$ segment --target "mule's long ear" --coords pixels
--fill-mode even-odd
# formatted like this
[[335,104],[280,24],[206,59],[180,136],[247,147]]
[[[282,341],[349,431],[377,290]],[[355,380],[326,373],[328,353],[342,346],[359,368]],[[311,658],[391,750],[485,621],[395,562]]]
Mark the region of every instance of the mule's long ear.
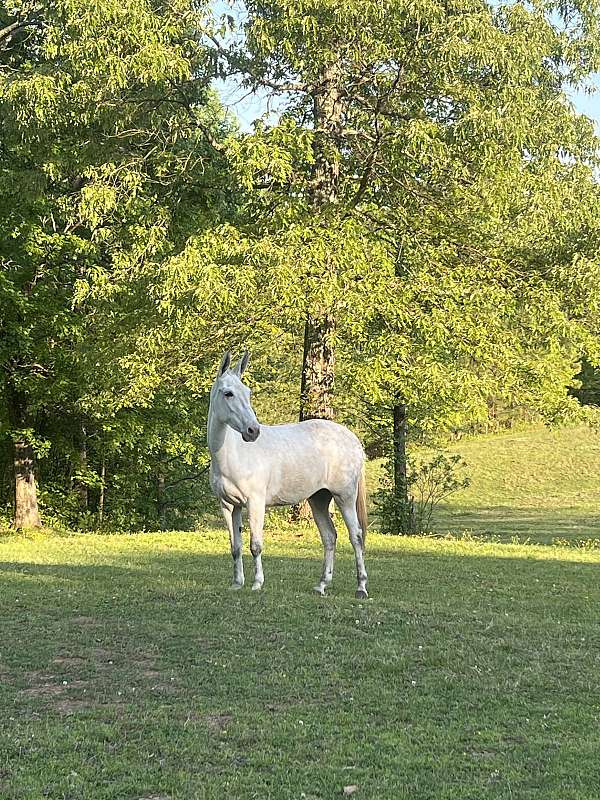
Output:
[[233,371],[240,377],[242,376],[248,365],[250,354],[248,350],[246,350],[238,363]]
[[218,372],[217,377],[221,377],[229,368],[231,360],[231,354],[228,350],[223,356],[221,362]]

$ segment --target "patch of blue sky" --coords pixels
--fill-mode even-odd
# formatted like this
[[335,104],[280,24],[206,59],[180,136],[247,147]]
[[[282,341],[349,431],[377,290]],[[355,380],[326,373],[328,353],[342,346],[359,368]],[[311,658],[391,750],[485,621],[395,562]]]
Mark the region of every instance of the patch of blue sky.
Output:
[[[278,115],[277,102],[282,103],[282,98],[274,99],[268,91],[251,92],[241,85],[239,77],[234,76],[225,80],[217,80],[214,85],[224,104],[238,120],[241,131],[251,132],[255,120],[266,117],[266,121],[275,123]],[[580,88],[566,88],[566,93],[577,112],[590,118],[595,124],[596,131],[600,136],[600,73],[595,73],[587,79]],[[243,0],[213,0],[212,7],[216,17],[232,16],[235,28],[243,21],[245,14]],[[490,0],[495,5],[499,5],[504,0]]]
[[587,81],[585,86],[581,88],[568,90],[567,95],[573,104],[578,113],[583,114],[591,119],[595,124],[596,131],[600,136],[600,74],[596,73]]

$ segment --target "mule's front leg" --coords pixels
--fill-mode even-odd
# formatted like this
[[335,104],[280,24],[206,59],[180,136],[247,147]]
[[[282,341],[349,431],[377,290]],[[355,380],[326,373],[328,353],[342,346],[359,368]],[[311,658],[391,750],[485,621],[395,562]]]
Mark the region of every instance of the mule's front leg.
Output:
[[231,552],[233,560],[234,574],[232,588],[238,589],[242,588],[244,584],[244,575],[242,553],[242,524],[241,507],[228,504],[223,502],[221,506],[223,515],[227,526],[230,538]]
[[255,575],[254,582],[252,586],[252,590],[260,590],[264,583],[264,576],[262,564],[263,528],[264,524],[265,508],[264,499],[259,498],[248,501],[248,516],[251,538],[250,550],[254,559]]

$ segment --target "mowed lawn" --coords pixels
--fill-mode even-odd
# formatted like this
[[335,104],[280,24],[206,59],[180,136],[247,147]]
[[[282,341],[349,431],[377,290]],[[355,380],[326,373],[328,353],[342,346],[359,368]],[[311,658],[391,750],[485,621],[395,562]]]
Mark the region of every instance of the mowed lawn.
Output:
[[600,539],[600,429],[582,426],[558,429],[538,428],[462,440],[452,444],[448,449],[461,454],[467,463],[472,482],[468,488],[451,496],[433,517],[436,530],[458,533],[468,529],[476,534],[492,535],[505,540],[515,537],[549,544],[556,540],[570,542]]
[[344,787],[354,798],[384,798],[594,800],[600,796],[600,550],[370,535],[368,546],[371,600],[356,601],[352,552],[343,536],[332,595],[322,599],[309,591],[320,571],[320,546],[313,530],[267,533],[264,592],[229,592],[231,561],[224,532],[209,529],[194,534],[0,536],[0,671],[1,731],[0,798],[83,800],[87,798],[325,799],[343,797]]

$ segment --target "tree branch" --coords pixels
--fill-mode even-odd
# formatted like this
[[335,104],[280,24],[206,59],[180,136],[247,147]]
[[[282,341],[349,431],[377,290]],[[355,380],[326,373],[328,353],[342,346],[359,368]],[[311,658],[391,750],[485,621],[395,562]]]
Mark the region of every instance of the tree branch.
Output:
[[40,24],[40,21],[36,19],[32,19],[28,20],[18,20],[0,29],[0,43],[10,39],[13,34],[21,30],[31,26],[35,26]]
[[165,491],[174,487],[178,485],[183,482],[196,479],[208,471],[210,464],[208,464],[199,472],[195,474],[185,476],[164,486]]

